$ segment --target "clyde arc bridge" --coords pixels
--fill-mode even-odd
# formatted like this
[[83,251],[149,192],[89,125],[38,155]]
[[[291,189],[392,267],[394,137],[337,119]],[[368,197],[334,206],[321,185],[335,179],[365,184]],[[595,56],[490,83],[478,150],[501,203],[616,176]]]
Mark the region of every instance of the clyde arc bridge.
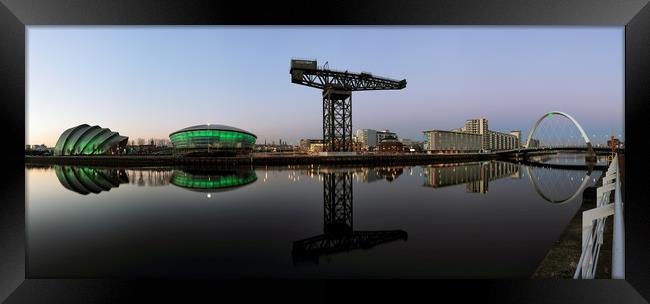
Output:
[[[523,148],[495,152],[496,154],[505,155],[513,155],[518,159],[527,159],[532,155],[537,155],[551,152],[568,151],[585,152],[583,163],[592,164],[596,162],[598,154],[614,154],[618,149],[618,147],[595,147],[587,134],[581,125],[570,115],[564,112],[556,111],[550,111],[542,116],[536,121],[528,135],[528,136]],[[614,139],[612,134],[612,144]]]

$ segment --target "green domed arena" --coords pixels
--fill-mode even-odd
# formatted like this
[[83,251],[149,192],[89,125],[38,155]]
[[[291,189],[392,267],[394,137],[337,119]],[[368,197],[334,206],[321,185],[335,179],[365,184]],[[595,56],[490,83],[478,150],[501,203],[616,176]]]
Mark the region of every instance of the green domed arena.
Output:
[[257,136],[250,132],[237,128],[229,126],[216,124],[207,124],[188,127],[172,133],[169,136],[173,146],[174,154],[179,155],[193,155],[191,156],[213,155],[232,156],[240,154],[250,154],[255,146]]

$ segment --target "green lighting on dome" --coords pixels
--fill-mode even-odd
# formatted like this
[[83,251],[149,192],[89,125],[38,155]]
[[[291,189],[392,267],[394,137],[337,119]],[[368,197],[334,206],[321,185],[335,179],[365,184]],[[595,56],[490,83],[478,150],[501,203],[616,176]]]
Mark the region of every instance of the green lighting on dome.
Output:
[[175,148],[205,148],[209,147],[218,148],[252,148],[256,141],[256,137],[252,135],[236,131],[220,130],[194,130],[192,131],[188,131],[176,133],[170,136],[170,140]]

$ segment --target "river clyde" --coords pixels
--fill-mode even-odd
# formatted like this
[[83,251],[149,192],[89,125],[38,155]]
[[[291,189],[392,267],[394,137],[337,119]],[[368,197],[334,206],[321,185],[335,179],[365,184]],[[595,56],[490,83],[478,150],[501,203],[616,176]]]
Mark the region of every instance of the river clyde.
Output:
[[[27,238],[27,276],[37,278],[62,277],[257,277],[338,278],[342,277],[527,278],[539,276],[540,267],[589,199],[587,190],[597,184],[602,171],[566,170],[491,160],[476,162],[441,163],[421,166],[337,167],[317,165],[206,170],[164,167],[120,168],[64,166],[26,167]],[[576,163],[576,157],[560,155],[540,160],[551,164]],[[571,260],[552,261],[570,268]]]

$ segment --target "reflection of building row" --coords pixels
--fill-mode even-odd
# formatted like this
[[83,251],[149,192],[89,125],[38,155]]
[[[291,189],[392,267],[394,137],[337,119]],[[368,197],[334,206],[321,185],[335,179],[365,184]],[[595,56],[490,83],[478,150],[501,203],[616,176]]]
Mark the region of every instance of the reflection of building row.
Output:
[[424,182],[424,186],[436,188],[462,184],[466,184],[467,192],[478,193],[488,193],[488,182],[505,177],[520,178],[519,165],[514,163],[490,161],[478,163],[479,162],[430,166],[428,167],[423,167]]
[[382,180],[386,180],[391,182],[399,177],[404,172],[403,167],[381,167],[379,168],[363,168],[362,171],[355,174],[357,181],[365,182],[367,183]]
[[137,170],[126,170],[127,175],[130,177],[130,183],[139,186],[164,186],[169,184],[172,174],[172,170],[154,169],[147,170],[143,169],[139,169]]
[[[164,170],[163,169],[131,170],[66,166],[54,166],[55,173],[59,181],[65,188],[80,194],[99,193],[107,191],[124,183],[129,183],[140,186],[163,186],[171,183],[182,188],[194,191],[210,193],[233,189],[251,184],[257,180],[257,174],[251,169],[245,169],[214,171]],[[489,181],[506,177],[521,178],[519,163],[493,162],[449,164],[423,167],[424,185],[435,188],[461,184],[466,184],[466,191],[474,193],[487,193]],[[326,203],[344,194],[344,198],[339,200],[345,202],[348,189],[350,205],[352,200],[352,187],[347,185],[354,178],[362,182],[372,182],[384,179],[390,182],[403,174],[404,167],[354,168],[321,168],[317,166],[306,166],[309,168],[292,168],[304,174],[318,176],[325,184]],[[570,202],[585,186],[591,174],[589,171],[583,178],[582,171],[576,171],[579,176],[566,175],[575,171],[557,170],[542,167],[538,170],[532,170],[526,165],[530,182],[541,197],[550,202]],[[564,185],[578,183],[577,192],[559,199],[549,198],[548,190],[538,184],[549,179],[552,185]],[[563,176],[544,177],[544,174],[555,174],[563,173]],[[331,176],[344,176],[333,181]],[[331,206],[344,206],[334,202]],[[555,188],[549,192],[557,192]],[[346,185],[337,186],[342,182]],[[326,186],[331,183],[335,186]]]
[[[404,173],[404,167],[378,167],[370,168],[366,167],[346,168],[332,168],[309,165],[306,166],[288,166],[289,170],[296,170],[301,174],[306,175],[311,177],[318,176],[320,181],[322,176],[333,173],[348,173],[355,178],[356,182],[362,182],[367,183],[384,180],[391,182]],[[273,171],[279,171],[274,168]]]

